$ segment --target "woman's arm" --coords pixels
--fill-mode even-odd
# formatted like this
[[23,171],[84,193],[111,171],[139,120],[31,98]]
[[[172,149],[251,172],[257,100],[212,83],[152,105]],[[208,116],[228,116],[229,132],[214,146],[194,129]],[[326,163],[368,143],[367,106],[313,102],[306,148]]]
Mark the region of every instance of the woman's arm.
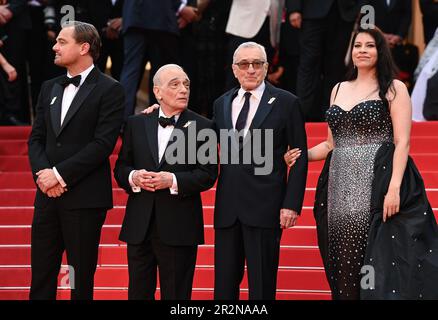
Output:
[[[308,161],[314,161],[325,160],[329,152],[334,148],[332,132],[329,127],[326,141],[324,141],[308,150]],[[298,158],[299,158],[301,154],[301,150],[297,149],[291,149],[286,152],[284,156],[284,160],[289,167],[293,166]],[[336,93],[338,89],[338,85],[335,85],[332,90],[331,95],[330,101],[330,105],[332,105],[334,101]]]
[[393,85],[395,90],[395,95],[390,93],[388,98],[390,102],[390,109],[393,128],[395,149],[393,157],[393,168],[390,182],[386,196],[385,196],[383,212],[383,221],[395,214],[400,210],[400,189],[407,162],[410,145],[410,137],[412,113],[411,101],[406,86],[400,81],[394,80]]

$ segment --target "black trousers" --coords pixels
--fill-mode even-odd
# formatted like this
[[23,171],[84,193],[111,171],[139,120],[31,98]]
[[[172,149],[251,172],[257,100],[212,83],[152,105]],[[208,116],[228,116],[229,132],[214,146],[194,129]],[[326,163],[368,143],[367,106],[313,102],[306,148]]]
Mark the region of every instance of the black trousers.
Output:
[[93,300],[94,276],[96,269],[98,254],[98,249],[102,226],[106,216],[106,208],[94,209],[66,210],[61,207],[57,199],[51,199],[46,208],[35,208],[31,236],[31,257],[32,277],[30,295],[30,300],[56,300],[57,280],[64,250],[66,251],[68,264],[74,271],[74,278],[70,271],[71,300]]
[[281,228],[276,228],[272,229],[251,227],[243,224],[238,221],[231,227],[222,229],[215,229],[215,277],[214,300],[239,300],[239,287],[244,275],[245,259],[247,267],[249,294],[249,300],[275,300],[277,275],[279,260],[280,241],[282,232]]
[[[149,58],[151,65],[150,75],[154,75],[159,68],[164,65],[170,63],[179,63],[179,57],[178,36],[174,34],[170,33],[152,30],[147,30],[131,28],[123,35],[124,56],[122,72],[121,71],[120,81],[124,88],[126,96],[125,119],[134,114],[136,103],[136,97],[138,86],[144,73],[145,57]],[[149,104],[157,102],[152,90],[152,77],[149,78]]]
[[331,91],[335,84],[344,80],[346,71],[344,60],[347,53],[350,38],[354,23],[344,21],[340,16],[337,6],[335,2],[327,16],[321,19],[303,19],[300,37],[300,62],[298,67],[297,82],[297,89],[296,93],[301,100],[302,111],[307,121],[323,121],[325,117],[325,112],[328,108]]
[[159,272],[160,288],[161,300],[190,300],[191,298],[193,280],[196,262],[197,250],[197,245],[193,246],[170,246],[162,242],[158,234],[155,219],[150,224],[146,237],[143,243],[139,244],[128,244],[128,248],[127,252],[128,256],[129,283],[128,296],[128,300],[154,300],[154,297],[157,285],[157,267]]

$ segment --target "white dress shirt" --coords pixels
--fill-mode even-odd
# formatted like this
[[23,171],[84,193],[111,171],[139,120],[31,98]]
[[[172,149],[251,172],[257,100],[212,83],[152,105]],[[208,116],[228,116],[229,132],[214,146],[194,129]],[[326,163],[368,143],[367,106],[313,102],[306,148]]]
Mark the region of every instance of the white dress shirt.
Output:
[[[88,76],[95,66],[93,64],[81,73],[81,80],[79,86],[77,87],[71,84],[65,87],[62,100],[61,115],[61,126],[74,98],[79,90],[81,86],[85,81]],[[65,188],[67,186],[65,182],[55,167],[52,167],[53,170],[58,181],[60,182],[61,186]],[[70,78],[74,77],[67,72],[67,76]]]
[[226,33],[248,39],[253,38],[260,30],[270,12],[271,0],[233,0],[228,19],[226,29]]
[[[244,129],[244,135],[246,135],[259,106],[263,93],[265,89],[265,84],[263,81],[257,88],[251,91],[250,106],[246,123]],[[233,127],[234,129],[239,115],[243,107],[245,99],[244,95],[246,91],[244,89],[240,88],[236,97],[232,103],[232,121]]]
[[[160,163],[165,152],[168,143],[173,131],[174,126],[168,126],[164,128],[158,123],[158,130],[157,134],[158,144],[158,162]],[[141,188],[135,185],[133,181],[133,175],[136,170],[130,172],[128,179],[132,189],[132,191],[136,193],[141,191]],[[171,194],[176,195],[178,194],[178,187],[176,177],[172,172],[173,181],[172,185],[169,189]],[[163,112],[160,107],[158,117],[167,117]],[[175,123],[177,122],[180,115],[175,115]]]

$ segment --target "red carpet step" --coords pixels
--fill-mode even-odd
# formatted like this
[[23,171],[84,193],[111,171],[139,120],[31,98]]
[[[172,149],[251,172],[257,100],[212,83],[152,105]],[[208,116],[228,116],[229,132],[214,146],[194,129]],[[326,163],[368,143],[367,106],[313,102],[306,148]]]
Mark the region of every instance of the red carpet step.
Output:
[[[33,212],[33,203],[36,187],[33,181],[27,156],[27,141],[30,131],[30,127],[0,127],[0,299],[27,299],[30,283],[30,235]],[[310,163],[303,212],[295,228],[284,231],[281,244],[277,299],[330,299],[330,295],[322,266],[321,258],[317,247],[315,223],[312,212],[316,184],[323,162]],[[126,255],[126,244],[117,240],[123,218],[127,194],[119,188],[113,179],[115,208],[108,213],[102,233],[98,259],[98,270],[96,274],[95,299],[126,299],[128,277]],[[438,217],[438,146],[438,122],[413,123],[410,153],[418,166],[424,179],[429,199],[435,210],[435,216]],[[213,299],[214,238],[213,219],[215,188],[202,194],[204,209],[205,233],[206,244],[199,247],[193,294],[193,299]],[[306,124],[308,136],[308,145],[312,146],[324,140],[327,134],[327,125],[323,123]],[[68,289],[59,287],[58,299],[68,299],[70,295]],[[113,153],[111,161],[113,167],[121,144],[119,139]],[[246,277],[241,292],[241,299],[248,299]],[[155,297],[159,298],[159,289]],[[68,263],[64,257],[63,264]]]
[[[296,268],[323,267],[318,247],[282,246],[280,257],[280,267],[288,267],[292,266]],[[2,261],[3,267],[10,266],[30,266],[30,245],[28,246],[0,247],[0,261]],[[114,246],[109,246],[101,245],[99,251],[98,266],[127,266],[127,250],[126,245]],[[198,252],[197,266],[214,266],[214,245],[200,245]],[[68,263],[64,254],[63,265]]]

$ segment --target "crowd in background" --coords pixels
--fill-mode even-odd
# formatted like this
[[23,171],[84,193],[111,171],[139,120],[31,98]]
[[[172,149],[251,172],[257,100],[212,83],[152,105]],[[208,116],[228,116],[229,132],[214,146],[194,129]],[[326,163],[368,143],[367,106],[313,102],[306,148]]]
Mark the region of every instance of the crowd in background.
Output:
[[[256,41],[266,47],[270,66],[268,81],[299,96],[307,121],[323,121],[332,87],[345,76],[347,54],[352,32],[359,22],[360,8],[364,5],[372,5],[375,11],[375,23],[385,34],[399,69],[398,78],[406,83],[411,92],[417,85],[413,98],[415,120],[438,120],[438,98],[435,90],[438,86],[438,34],[434,34],[438,26],[438,0],[419,0],[422,14],[425,44],[430,43],[420,64],[418,47],[406,41],[412,20],[413,0],[160,0],[70,0],[0,0],[0,125],[26,125],[31,123],[42,82],[66,72],[53,64],[54,54],[52,50],[63,19],[74,10],[73,20],[89,22],[97,28],[102,39],[102,52],[97,65],[102,71],[106,69],[108,56],[111,60],[110,75],[121,82],[125,89],[126,97],[125,118],[135,112],[137,91],[140,87],[147,62],[151,67],[151,74],[164,64],[177,63],[183,66],[191,80],[190,109],[211,118],[213,101],[226,90],[237,84],[231,70],[232,54],[238,45],[246,41]],[[149,103],[155,102],[153,95],[149,95]],[[146,92],[151,92],[151,81]]]

